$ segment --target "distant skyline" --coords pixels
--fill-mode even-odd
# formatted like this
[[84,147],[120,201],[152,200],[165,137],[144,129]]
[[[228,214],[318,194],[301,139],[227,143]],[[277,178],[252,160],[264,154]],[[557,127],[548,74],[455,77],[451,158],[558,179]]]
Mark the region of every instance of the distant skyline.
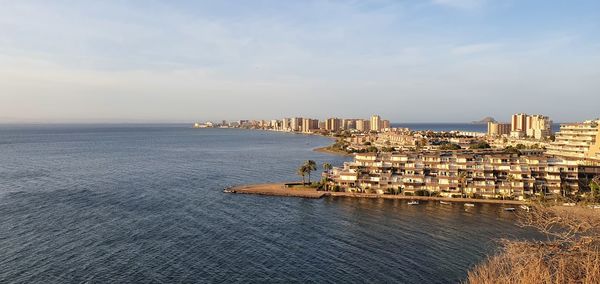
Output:
[[395,123],[428,122],[469,122],[490,116],[500,121],[508,121],[513,113],[546,114],[555,122],[580,121],[600,116],[600,1],[438,0],[398,1],[57,1],[0,0],[0,123],[188,122],[209,120],[270,119],[295,116],[365,118],[375,113]]

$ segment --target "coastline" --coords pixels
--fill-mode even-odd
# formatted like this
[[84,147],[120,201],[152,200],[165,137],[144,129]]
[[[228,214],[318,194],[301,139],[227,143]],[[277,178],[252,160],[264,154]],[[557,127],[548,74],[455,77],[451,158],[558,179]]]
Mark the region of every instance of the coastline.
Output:
[[345,156],[348,157],[352,156],[352,154],[339,150],[334,150],[330,148],[331,146],[331,145],[329,146],[321,147],[313,149],[313,151],[323,153],[341,156]]
[[436,197],[420,196],[389,195],[381,194],[360,193],[342,192],[318,191],[315,189],[302,188],[304,189],[296,189],[286,188],[284,183],[270,183],[268,184],[253,184],[236,186],[228,189],[228,192],[238,194],[248,194],[272,196],[294,197],[319,199],[325,197],[360,198],[382,199],[403,200],[430,201],[441,201],[455,203],[474,203],[491,204],[514,205],[524,205],[529,203],[525,201],[513,200],[479,199],[463,198]]

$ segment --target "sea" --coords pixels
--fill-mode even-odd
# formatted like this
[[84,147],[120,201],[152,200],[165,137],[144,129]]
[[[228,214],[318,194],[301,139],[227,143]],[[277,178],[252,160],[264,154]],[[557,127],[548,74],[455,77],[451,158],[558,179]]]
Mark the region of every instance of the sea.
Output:
[[320,165],[326,162],[339,166],[350,158],[315,152],[314,148],[330,144],[331,140],[325,137],[240,129],[193,129],[187,125],[87,125],[0,125],[0,283],[455,283],[464,280],[468,270],[496,251],[501,238],[531,238],[535,233],[517,226],[515,213],[505,211],[499,205],[479,205],[467,210],[459,204],[447,205],[427,201],[413,207],[400,200],[333,198],[311,199],[231,194],[222,192],[225,187],[233,185],[301,180],[294,171],[305,160],[314,160]]

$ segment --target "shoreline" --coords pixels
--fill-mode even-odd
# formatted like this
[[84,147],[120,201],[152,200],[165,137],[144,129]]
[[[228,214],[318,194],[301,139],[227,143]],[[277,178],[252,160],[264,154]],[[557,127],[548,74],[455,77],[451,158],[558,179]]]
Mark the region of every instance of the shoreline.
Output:
[[350,153],[344,152],[330,149],[331,145],[330,146],[321,147],[317,148],[314,148],[313,151],[321,153],[329,154],[334,155],[350,157],[353,155]]
[[359,193],[343,192],[318,191],[315,189],[304,188],[296,189],[286,188],[284,183],[271,183],[267,184],[255,184],[235,186],[227,190],[227,192],[238,194],[252,194],[257,195],[293,197],[319,199],[325,197],[360,198],[380,199],[401,200],[428,201],[441,201],[455,203],[477,203],[490,204],[513,205],[525,205],[530,203],[526,201],[512,200],[478,199],[464,198],[437,197],[421,196],[388,195],[382,194]]

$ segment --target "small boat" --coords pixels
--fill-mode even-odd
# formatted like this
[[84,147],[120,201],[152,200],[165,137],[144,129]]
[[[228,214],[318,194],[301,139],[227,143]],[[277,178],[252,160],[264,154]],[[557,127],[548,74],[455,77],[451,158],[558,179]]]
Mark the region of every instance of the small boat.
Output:
[[232,187],[227,187],[222,191],[225,193],[235,193],[235,190],[232,189]]
[[522,209],[528,212],[532,209],[528,206],[526,205],[520,205],[520,209]]
[[412,201],[408,202],[408,205],[418,205],[419,203],[419,201]]
[[471,203],[465,203],[464,206],[469,207],[475,207],[475,204]]
[[441,201],[440,200],[440,204],[447,205],[451,205],[452,203],[451,202]]
[[505,208],[502,210],[507,211],[515,211],[516,209],[512,207],[507,207],[509,208]]
[[576,205],[576,203],[563,203],[563,206],[567,206],[572,207]]

